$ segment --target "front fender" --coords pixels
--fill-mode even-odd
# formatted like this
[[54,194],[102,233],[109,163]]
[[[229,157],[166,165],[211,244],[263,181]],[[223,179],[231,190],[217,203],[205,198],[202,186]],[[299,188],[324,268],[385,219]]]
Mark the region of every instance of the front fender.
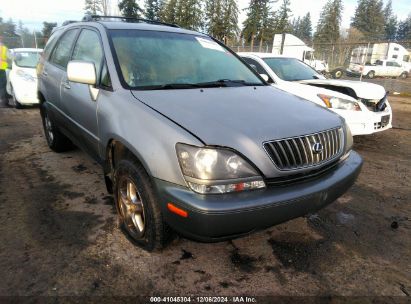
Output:
[[107,161],[107,147],[112,140],[119,141],[131,151],[140,161],[150,176],[177,184],[186,186],[178,161],[175,148],[176,143],[181,142],[193,145],[202,146],[202,142],[179,126],[167,118],[148,107],[133,97],[129,91],[119,90],[117,92],[101,91],[98,98],[98,107],[97,111],[100,141],[99,150],[102,161]]

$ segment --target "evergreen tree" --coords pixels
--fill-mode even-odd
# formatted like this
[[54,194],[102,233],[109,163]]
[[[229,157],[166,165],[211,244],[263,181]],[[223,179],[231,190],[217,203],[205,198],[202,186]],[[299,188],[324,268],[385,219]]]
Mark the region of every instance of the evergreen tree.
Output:
[[384,15],[385,23],[384,27],[385,31],[385,39],[392,40],[394,40],[396,36],[397,28],[398,23],[396,15],[393,14],[392,9],[392,2],[393,1],[389,0],[386,5],[384,9]]
[[273,15],[273,19],[272,23],[274,27],[274,34],[277,33],[285,33],[291,30],[289,27],[289,19],[291,11],[290,6],[290,0],[283,0],[282,4],[279,10]]
[[42,32],[41,32],[43,37],[50,37],[52,32],[53,28],[57,26],[57,23],[53,22],[43,22],[43,27]]
[[160,14],[160,12],[164,4],[164,1],[162,0],[146,0],[145,3],[145,15],[147,19],[157,21],[161,19]]
[[377,40],[385,38],[385,20],[382,0],[358,0],[357,7],[354,16],[352,20],[351,26],[355,27],[365,35],[365,39],[372,40]]
[[247,17],[243,24],[242,35],[246,41],[251,42],[251,46],[254,47],[254,41],[259,39],[260,40],[269,39],[270,34],[269,31],[271,31],[273,27],[272,20],[270,13],[270,0],[250,0],[249,5],[245,10],[247,11]]
[[298,17],[297,19],[293,19],[289,26],[290,28],[291,33],[301,39],[307,43],[311,42],[312,38],[312,25],[311,20],[310,13],[308,13],[302,18]]
[[340,36],[340,26],[342,15],[343,7],[342,0],[328,0],[323,8],[318,22],[316,31],[314,35],[314,40],[316,44],[327,43],[335,43],[339,40]]
[[103,13],[103,9],[101,5],[101,1],[99,0],[85,0],[85,5],[84,9],[86,12],[86,14],[95,15],[101,14]]
[[160,12],[160,19],[161,21],[173,24],[176,24],[177,22],[177,6],[178,0],[168,0],[163,6]]
[[142,10],[136,0],[121,0],[118,5],[118,7],[120,11],[124,17],[128,17],[139,18],[142,11]]
[[182,27],[193,30],[197,30],[201,29],[204,25],[203,19],[203,15],[202,0],[177,0],[176,18],[177,24]]
[[411,13],[406,19],[400,22],[399,22],[397,34],[397,40],[411,40]]
[[235,37],[238,33],[238,12],[239,14],[237,3],[235,0],[206,0],[205,15],[206,20],[205,23],[206,31],[212,36],[220,40],[226,40]]
[[300,39],[301,39],[306,42],[311,42],[312,38],[312,27],[311,16],[309,12],[302,18],[300,26]]

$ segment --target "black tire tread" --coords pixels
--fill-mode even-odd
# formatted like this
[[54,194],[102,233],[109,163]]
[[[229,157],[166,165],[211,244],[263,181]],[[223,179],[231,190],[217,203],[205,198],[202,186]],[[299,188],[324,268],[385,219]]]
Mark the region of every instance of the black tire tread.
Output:
[[[150,178],[142,164],[130,155],[125,158],[121,159],[115,169],[114,191],[116,206],[118,210],[117,201],[117,184],[118,176],[123,170],[128,173],[131,178],[136,181],[136,185],[139,189],[140,194],[145,202],[145,211],[148,210],[148,217],[152,223],[150,227],[146,227],[148,242],[144,241],[139,241],[134,239],[128,235],[126,229],[122,229],[123,231],[134,244],[148,251],[155,251],[163,249],[170,239],[171,231],[167,224],[164,222],[162,213],[160,207],[157,202],[157,197],[156,192]],[[121,219],[120,221],[120,226],[123,226]]]
[[41,115],[44,132],[47,142],[50,148],[51,149],[55,152],[59,153],[68,151],[73,149],[73,145],[71,141],[62,133],[59,130],[55,125],[53,129],[54,137],[53,143],[52,141],[51,145],[47,139],[47,132],[45,127],[44,116],[44,111],[47,111],[43,104],[40,107],[40,113]]

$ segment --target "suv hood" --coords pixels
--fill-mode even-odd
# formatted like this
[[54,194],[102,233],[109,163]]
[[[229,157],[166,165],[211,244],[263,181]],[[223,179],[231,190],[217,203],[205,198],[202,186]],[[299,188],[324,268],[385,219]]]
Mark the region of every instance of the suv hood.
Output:
[[321,106],[325,107],[324,103],[318,96],[318,94],[322,94],[340,98],[352,101],[352,102],[356,102],[357,100],[348,95],[343,94],[339,92],[311,85],[304,84],[297,82],[282,81],[277,84],[273,86],[293,94],[311,101]]
[[192,133],[208,145],[215,145],[233,148],[243,154],[252,161],[263,171],[269,159],[263,148],[263,142],[271,140],[313,133],[341,126],[343,122],[339,116],[328,110],[313,103],[269,86],[259,86],[255,87],[231,87],[196,89],[170,90],[132,91],[133,96],[145,104],[159,112]]
[[367,99],[381,99],[385,96],[386,92],[383,86],[367,82],[354,81],[350,80],[344,80],[322,79],[315,79],[311,80],[304,80],[299,83],[314,85],[318,85],[330,90],[333,90],[333,87],[349,88],[353,90],[358,98]]

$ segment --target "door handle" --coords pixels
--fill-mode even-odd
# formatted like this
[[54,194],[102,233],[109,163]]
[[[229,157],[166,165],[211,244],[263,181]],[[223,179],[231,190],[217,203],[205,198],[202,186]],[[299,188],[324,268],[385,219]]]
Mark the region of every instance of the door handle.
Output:
[[65,89],[71,89],[71,87],[69,81],[65,81],[61,84],[63,85]]
[[45,71],[43,71],[42,74],[42,76],[47,77],[48,75],[49,74]]

